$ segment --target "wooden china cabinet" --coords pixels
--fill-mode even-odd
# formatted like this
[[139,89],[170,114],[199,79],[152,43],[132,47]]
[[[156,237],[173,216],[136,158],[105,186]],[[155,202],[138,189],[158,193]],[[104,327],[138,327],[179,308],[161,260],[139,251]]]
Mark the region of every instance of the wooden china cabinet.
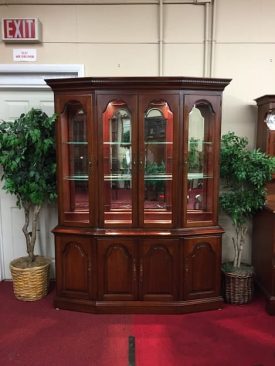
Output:
[[59,224],[54,230],[56,246],[56,274],[57,292],[54,304],[59,308],[99,313],[180,313],[220,308],[222,303],[220,291],[221,238],[223,231],[218,224],[218,211],[219,156],[222,92],[231,80],[223,79],[177,77],[133,77],[95,78],[83,78],[46,80],[55,94],[55,109],[58,114],[57,129],[58,185]]
[[[259,212],[253,219],[252,254],[252,262],[255,270],[256,282],[258,286],[264,294],[266,299],[266,309],[269,314],[275,315],[275,234],[274,230],[275,224],[275,174],[272,180],[267,185],[267,202],[264,209]],[[257,135],[257,147],[271,156],[275,156],[275,95],[265,95],[256,99],[258,110]]]

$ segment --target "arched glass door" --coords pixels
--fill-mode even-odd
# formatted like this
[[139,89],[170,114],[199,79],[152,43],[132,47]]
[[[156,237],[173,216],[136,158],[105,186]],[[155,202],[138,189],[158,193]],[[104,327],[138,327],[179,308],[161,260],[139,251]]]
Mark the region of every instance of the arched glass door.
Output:
[[203,99],[199,99],[189,107],[188,120],[188,141],[187,160],[185,166],[187,170],[184,174],[187,174],[187,195],[186,199],[187,215],[187,223],[193,224],[205,222],[213,222],[216,215],[214,197],[217,190],[218,169],[217,164],[216,154],[213,147],[218,148],[214,143],[215,136],[221,132],[216,129],[216,114],[212,105],[209,101]]
[[61,113],[62,145],[63,154],[62,154],[63,160],[59,162],[61,166],[59,170],[62,175],[62,179],[64,183],[60,188],[61,199],[64,210],[64,221],[83,222],[88,222],[90,210],[89,203],[89,191],[88,187],[89,175],[88,143],[87,130],[87,114],[82,103],[76,100],[74,101],[68,101],[64,107],[63,113]]
[[175,152],[175,132],[178,126],[178,96],[173,95],[163,98],[154,98],[149,95],[144,95],[141,101],[139,119],[144,121],[140,125],[139,173],[139,202],[140,224],[146,226],[163,226],[171,227],[175,220],[175,192],[174,188],[175,178],[175,166],[176,164],[174,150]]
[[131,111],[124,100],[114,100],[109,102],[103,114],[103,171],[104,175],[103,182],[104,225],[115,224],[132,224],[132,213],[133,205],[132,190],[133,186],[132,171],[132,122]]

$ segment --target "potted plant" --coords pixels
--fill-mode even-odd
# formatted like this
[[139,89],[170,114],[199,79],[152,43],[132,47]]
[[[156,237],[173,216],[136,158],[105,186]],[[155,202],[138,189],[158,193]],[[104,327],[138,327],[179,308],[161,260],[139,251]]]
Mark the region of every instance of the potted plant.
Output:
[[234,229],[234,234],[232,238],[232,242],[234,251],[234,257],[233,262],[227,262],[223,264],[222,268],[225,278],[225,297],[227,302],[240,304],[248,302],[252,299],[253,289],[253,269],[251,265],[242,263],[242,255],[246,242],[246,235],[248,227],[248,220],[257,211],[264,207],[266,199],[266,184],[272,177],[272,173],[275,169],[275,159],[262,152],[257,149],[250,150],[247,148],[248,142],[247,138],[236,136],[233,132],[229,132],[221,137],[221,161],[220,172],[223,184],[220,196],[220,204],[222,209],[231,219]]
[[23,208],[25,217],[25,222],[22,229],[25,237],[27,256],[15,259],[10,264],[13,281],[13,285],[15,296],[19,299],[27,301],[37,300],[45,295],[48,289],[50,259],[42,256],[35,255],[34,249],[37,237],[37,232],[39,216],[42,205],[47,202],[54,201],[56,197],[56,183],[55,142],[54,137],[55,123],[56,115],[49,116],[39,109],[32,109],[27,113],[22,115],[14,121],[4,121],[0,122],[0,164],[3,170],[1,179],[4,183],[2,188],[7,192],[16,196],[16,203],[19,208]]

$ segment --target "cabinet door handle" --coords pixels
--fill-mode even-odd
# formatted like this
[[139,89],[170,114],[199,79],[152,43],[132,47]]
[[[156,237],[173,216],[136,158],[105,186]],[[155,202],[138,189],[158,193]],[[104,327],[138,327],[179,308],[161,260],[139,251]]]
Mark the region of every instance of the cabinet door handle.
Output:
[[133,281],[136,281],[137,270],[136,267],[136,260],[134,257],[133,262]]
[[184,268],[186,273],[190,272],[189,271],[189,262],[187,258],[186,257]]
[[139,276],[140,286],[143,282],[143,263],[144,262],[140,261],[140,267]]

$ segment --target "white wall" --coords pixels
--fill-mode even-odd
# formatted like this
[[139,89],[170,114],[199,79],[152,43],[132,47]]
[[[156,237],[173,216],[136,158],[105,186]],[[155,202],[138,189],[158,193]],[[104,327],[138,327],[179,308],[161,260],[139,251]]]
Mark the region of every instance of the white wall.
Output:
[[[250,148],[255,147],[256,137],[257,108],[254,99],[265,94],[275,94],[275,50],[274,46],[275,38],[274,26],[275,12],[275,1],[271,0],[229,0],[216,0],[217,9],[214,76],[225,75],[233,79],[224,94],[222,134],[229,130],[234,131],[239,135],[248,136]],[[220,222],[226,230],[223,240],[223,258],[231,258],[232,254],[231,241],[231,226],[225,215],[220,215]],[[247,246],[244,250],[244,259],[249,262],[251,257],[251,236],[252,228],[250,223]]]
[[[142,1],[138,4],[132,4],[128,1],[120,1],[124,4],[108,5],[100,5],[7,5],[0,5],[0,10],[2,17],[39,17],[43,27],[43,43],[39,45],[28,45],[28,47],[37,49],[38,63],[67,63],[84,63],[86,75],[98,76],[159,75],[159,8],[158,1]],[[200,76],[203,71],[204,21],[205,5],[181,4],[163,4],[163,37],[164,45],[163,53],[164,75],[189,75]],[[0,51],[3,56],[1,63],[12,63],[12,52],[14,45],[0,43]],[[13,4],[12,0],[6,2]]]
[[[162,70],[163,75],[208,76],[234,78],[224,93],[222,133],[232,130],[238,134],[249,138],[250,147],[254,147],[256,134],[256,107],[254,99],[262,95],[275,93],[275,34],[274,30],[275,8],[275,0],[238,0],[174,1],[164,0],[161,8],[157,0],[117,1],[102,1],[88,0],[80,2],[76,1],[24,1],[24,6],[18,1],[12,0],[8,1],[0,0],[0,13],[2,17],[39,17],[43,27],[43,43],[24,46],[37,49],[37,63],[50,64],[84,64],[86,76],[122,76],[159,75]],[[19,46],[0,42],[1,63],[13,64],[12,50]],[[228,229],[224,237],[223,246],[223,258],[228,259],[231,255],[231,236],[227,220],[221,217],[221,223]],[[250,250],[249,245],[244,256],[250,260]],[[163,17],[158,15],[163,8]]]
[[275,37],[274,30],[275,2],[272,0],[244,0],[240,1],[236,0],[217,0],[217,20],[216,29],[215,76],[222,75],[227,75],[233,78],[231,85],[225,92],[224,100],[223,127],[222,132],[231,129],[242,135],[246,135],[249,139],[251,146],[254,146],[256,130],[256,109],[254,99],[262,95],[275,93],[274,83],[275,71],[275,52],[274,45]]

